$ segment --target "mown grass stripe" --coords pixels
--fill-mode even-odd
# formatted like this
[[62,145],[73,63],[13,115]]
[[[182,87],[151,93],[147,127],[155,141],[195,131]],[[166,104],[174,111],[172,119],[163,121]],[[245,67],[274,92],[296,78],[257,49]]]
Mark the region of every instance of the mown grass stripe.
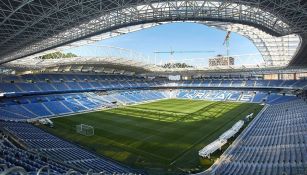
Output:
[[[252,112],[255,114],[263,108],[257,104],[253,104],[230,102],[218,102],[194,100],[169,99],[146,104],[95,112],[73,116],[53,119],[56,128],[46,128],[52,133],[81,145],[98,153],[138,168],[142,167],[158,174],[170,170],[174,172],[181,172],[182,169],[191,169],[197,167],[208,167],[202,164],[197,154],[198,150],[215,139],[222,133],[231,127],[237,121]],[[92,125],[95,127],[95,135],[90,137],[81,136],[75,132],[75,125],[81,123]]]

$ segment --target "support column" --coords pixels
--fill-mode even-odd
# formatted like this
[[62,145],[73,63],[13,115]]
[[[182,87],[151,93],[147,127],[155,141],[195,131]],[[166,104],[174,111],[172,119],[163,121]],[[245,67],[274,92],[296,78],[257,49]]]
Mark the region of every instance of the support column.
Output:
[[297,80],[297,73],[295,73],[293,74],[294,80]]

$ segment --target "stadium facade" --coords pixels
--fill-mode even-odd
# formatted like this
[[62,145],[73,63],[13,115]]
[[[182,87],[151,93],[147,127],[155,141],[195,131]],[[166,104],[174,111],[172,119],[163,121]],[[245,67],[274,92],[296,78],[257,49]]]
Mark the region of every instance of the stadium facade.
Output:
[[[55,0],[46,1],[24,0],[2,0],[0,4],[0,55],[1,71],[0,89],[1,93],[0,104],[0,146],[1,150],[0,161],[3,165],[0,170],[4,175],[12,172],[29,173],[39,173],[46,170],[51,174],[130,174],[150,174],[158,168],[158,173],[240,174],[307,174],[307,129],[306,93],[307,87],[307,54],[306,50],[307,16],[306,1],[237,0],[219,1],[177,0],[173,1],[138,0],[134,1],[122,0],[61,1]],[[184,170],[176,166],[173,159],[163,159],[167,167],[151,167],[128,166],[118,160],[111,159],[109,154],[97,154],[104,148],[87,149],[86,145],[60,136],[50,131],[56,118],[65,119],[69,116],[112,108],[121,112],[119,107],[158,101],[165,99],[178,99],[201,100],[223,103],[234,102],[238,104],[261,104],[263,107],[252,120],[248,118],[241,119],[246,123],[244,129],[236,129],[235,133],[226,139],[214,138],[217,142],[211,143],[231,143],[221,154],[220,159],[208,168],[192,168]],[[104,39],[171,22],[193,22],[220,29],[239,33],[252,41],[258,49],[265,61],[264,65],[254,67],[242,66],[238,67],[234,66],[198,69],[190,68],[167,69],[140,61],[122,58],[92,57],[75,57],[64,60],[60,58],[43,60],[40,56],[57,51],[88,44]],[[129,134],[129,127],[122,124],[124,121],[116,121],[118,125],[106,133],[114,132],[112,136],[116,136],[116,127],[121,134]],[[173,112],[157,113],[153,109],[146,111],[149,116],[154,114],[168,116],[172,119],[181,115]],[[189,123],[190,117],[210,108],[202,108],[183,116],[179,121]],[[160,160],[158,155],[146,152],[141,154],[147,155],[154,160]],[[217,150],[223,147],[219,145],[209,149],[203,149],[207,158],[208,150]],[[169,80],[170,75],[180,76],[180,80]],[[90,137],[95,136],[97,127],[88,126],[93,129]],[[147,128],[136,123],[133,127]],[[147,159],[141,160],[136,163],[146,163]],[[176,134],[177,140],[185,136]],[[143,137],[137,144],[146,142]],[[152,136],[144,135],[147,140]]]

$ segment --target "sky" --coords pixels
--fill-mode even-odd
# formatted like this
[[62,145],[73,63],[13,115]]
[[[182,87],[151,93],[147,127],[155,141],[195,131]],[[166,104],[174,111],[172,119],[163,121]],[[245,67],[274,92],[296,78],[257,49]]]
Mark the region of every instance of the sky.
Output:
[[[137,52],[142,53],[147,61],[149,60],[158,64],[163,64],[167,62],[184,62],[194,66],[204,67],[208,66],[208,58],[215,56],[218,54],[226,55],[226,48],[223,44],[227,31],[220,30],[200,24],[192,23],[170,23],[122,35],[97,42],[95,45],[99,45],[110,46],[128,49]],[[258,64],[263,61],[257,49],[250,40],[236,33],[231,33],[229,51],[229,55],[234,55],[236,60],[235,65],[250,64]],[[215,52],[193,53],[176,53],[172,55],[168,54],[154,54],[155,51],[172,51],[213,51]],[[71,49],[70,52],[85,56],[86,54],[93,53],[89,47],[81,47],[76,49]],[[112,54],[117,51],[109,51],[108,54]],[[248,55],[253,54],[253,57]]]

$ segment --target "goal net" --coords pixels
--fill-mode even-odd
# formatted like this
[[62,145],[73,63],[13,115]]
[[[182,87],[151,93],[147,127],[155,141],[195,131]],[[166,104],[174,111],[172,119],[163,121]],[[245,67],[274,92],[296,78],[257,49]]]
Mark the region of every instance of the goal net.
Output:
[[94,135],[94,127],[90,126],[91,125],[79,124],[81,125],[76,125],[76,132],[82,135],[86,136],[90,136]]

